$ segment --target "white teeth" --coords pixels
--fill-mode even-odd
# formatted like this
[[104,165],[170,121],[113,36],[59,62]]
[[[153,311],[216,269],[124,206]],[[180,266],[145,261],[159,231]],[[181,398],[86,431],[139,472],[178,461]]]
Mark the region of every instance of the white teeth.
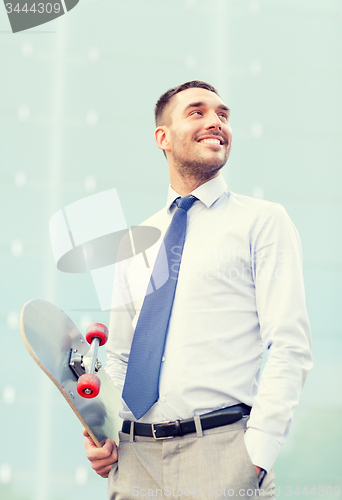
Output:
[[201,143],[208,143],[213,144],[220,145],[220,140],[216,139],[204,139],[199,142]]

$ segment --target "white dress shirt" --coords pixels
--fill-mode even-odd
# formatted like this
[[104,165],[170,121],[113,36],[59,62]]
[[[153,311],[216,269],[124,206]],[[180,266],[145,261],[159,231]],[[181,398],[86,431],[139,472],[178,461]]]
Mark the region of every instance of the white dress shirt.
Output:
[[[245,444],[252,463],[267,470],[271,468],[281,446],[286,439],[305,378],[312,365],[310,328],[306,310],[302,270],[301,245],[297,231],[283,207],[279,204],[231,193],[221,174],[191,192],[198,199],[189,210],[186,238],[160,374],[159,399],[139,421],[149,423],[188,418],[242,402],[253,407],[245,436]],[[139,279],[139,286],[134,281],[137,275],[132,258],[122,262],[115,296],[121,295],[121,305],[112,309],[107,350],[107,370],[116,386],[122,391],[132,339],[143,300],[144,293],[137,299],[136,285],[141,290],[147,290],[148,277]],[[174,201],[179,195],[170,186],[166,207],[142,224],[157,227],[164,236],[176,207]],[[123,401],[122,419],[136,420]],[[265,348],[269,351],[266,363],[259,381],[260,371]],[[157,253],[156,248],[149,257],[151,269]]]

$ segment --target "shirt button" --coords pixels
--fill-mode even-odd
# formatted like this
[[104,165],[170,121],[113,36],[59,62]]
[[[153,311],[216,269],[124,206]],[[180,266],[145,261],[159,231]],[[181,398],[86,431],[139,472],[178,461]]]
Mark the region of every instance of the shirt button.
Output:
[[166,402],[166,397],[165,396],[161,398],[161,400],[162,402]]
[[161,360],[163,363],[165,361],[165,357],[163,356]]

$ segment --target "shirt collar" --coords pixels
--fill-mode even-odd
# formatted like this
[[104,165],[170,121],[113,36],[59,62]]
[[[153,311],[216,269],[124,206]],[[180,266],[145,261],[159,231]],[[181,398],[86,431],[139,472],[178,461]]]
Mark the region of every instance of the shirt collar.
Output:
[[[196,197],[208,208],[225,192],[227,191],[227,185],[221,173],[218,176],[214,178],[203,184],[190,193],[192,195]],[[168,212],[169,212],[172,205],[176,199],[181,195],[174,190],[170,185],[169,187],[166,208]]]

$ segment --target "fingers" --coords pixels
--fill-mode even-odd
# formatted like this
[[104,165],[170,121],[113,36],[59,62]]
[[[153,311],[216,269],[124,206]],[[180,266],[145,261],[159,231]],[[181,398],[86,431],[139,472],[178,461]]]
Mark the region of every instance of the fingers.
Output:
[[91,461],[102,460],[113,460],[113,462],[117,460],[117,448],[115,442],[112,440],[107,439],[102,447],[98,448],[89,438],[85,438],[85,445],[87,458]]
[[96,473],[102,477],[108,477],[110,471],[112,466],[118,459],[117,447],[115,441],[107,439],[101,448],[98,448],[89,436],[88,432],[84,428],[83,433],[85,437],[84,442],[86,451],[86,455],[90,463],[92,468]]
[[259,476],[261,469],[261,468],[255,465],[254,466],[257,476]]
[[82,432],[85,437],[90,437],[89,434],[85,428],[84,427]]
[[94,471],[100,476],[103,478],[108,478],[110,472],[112,467],[112,465],[110,465],[98,470]]
[[108,476],[113,464],[118,460],[117,446],[113,440],[106,440],[106,441],[102,448],[97,448],[97,452],[95,449],[95,453],[91,453],[87,454],[88,458],[90,461],[92,469],[99,475],[104,478],[108,477]]

